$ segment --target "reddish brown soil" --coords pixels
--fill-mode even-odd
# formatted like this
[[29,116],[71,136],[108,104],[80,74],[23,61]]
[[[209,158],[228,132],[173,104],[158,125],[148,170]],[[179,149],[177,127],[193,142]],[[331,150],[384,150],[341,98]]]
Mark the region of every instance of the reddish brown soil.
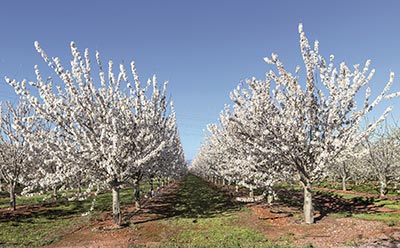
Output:
[[[389,226],[383,222],[361,220],[354,218],[335,218],[330,214],[340,212],[363,213],[372,213],[394,211],[389,209],[376,207],[368,200],[352,201],[331,195],[319,194],[315,195],[316,215],[316,224],[308,225],[302,223],[301,204],[301,192],[279,192],[280,201],[271,205],[264,203],[255,203],[245,205],[252,211],[243,211],[237,212],[238,217],[237,225],[246,226],[264,235],[268,239],[281,244],[289,244],[300,247],[310,243],[315,247],[353,247],[357,245],[361,247],[400,247],[400,226]],[[160,195],[147,202],[140,211],[136,212],[133,207],[125,206],[124,210],[126,226],[118,227],[113,224],[110,213],[106,213],[83,225],[78,227],[72,232],[64,236],[60,241],[50,245],[47,247],[126,247],[131,244],[151,246],[160,246],[172,236],[180,231],[179,226],[171,226],[159,220],[167,219],[178,214],[173,208],[176,201],[176,194],[180,186],[179,183],[174,183],[161,191]],[[7,216],[8,211],[0,211],[0,219],[9,219],[19,215],[29,214],[35,211],[45,210],[46,206],[30,206],[18,208],[17,212]],[[233,189],[225,186],[219,188],[229,194],[236,195]]]
[[[379,195],[350,191],[345,191],[318,188],[319,191],[329,192],[325,194],[316,193],[314,197],[314,203],[316,211],[315,224],[311,225],[304,224],[302,221],[302,204],[303,200],[301,192],[282,190],[278,191],[279,201],[270,205],[265,203],[258,203],[246,204],[253,211],[247,212],[240,212],[241,217],[239,225],[249,226],[258,232],[262,233],[269,239],[281,244],[289,244],[301,247],[311,243],[314,247],[387,247],[395,248],[400,247],[400,226],[390,226],[382,222],[376,221],[368,221],[350,217],[344,218],[335,218],[330,214],[347,212],[350,213],[400,213],[400,210],[395,210],[383,207],[378,207],[373,204],[375,198],[379,198]],[[337,191],[340,192],[353,194],[359,196],[353,200],[346,199],[332,194]],[[233,192],[233,189],[222,185],[221,189]],[[398,201],[400,197],[386,197],[382,198]]]
[[20,218],[29,217],[33,215],[40,214],[47,211],[53,207],[57,205],[57,203],[47,203],[45,204],[32,204],[20,206],[17,206],[15,211],[10,211],[10,210],[6,208],[0,209],[0,221],[11,221],[17,219],[15,218]]
[[[337,218],[327,215],[312,225],[303,224],[301,220],[301,214],[297,209],[277,204],[271,206],[263,204],[259,204],[250,207],[252,211],[249,213],[241,213],[243,215],[243,225],[253,226],[257,231],[261,232],[269,239],[282,244],[293,244],[300,247],[308,244],[312,244],[316,247],[342,247],[367,244],[371,247],[387,247],[381,245],[397,245],[400,238],[400,227],[390,227],[382,222],[361,220],[354,218]],[[266,221],[270,225],[265,225],[261,228],[255,224],[261,220]]]
[[314,189],[320,191],[335,193],[337,193],[352,194],[360,197],[373,198],[385,199],[392,200],[400,200],[400,197],[398,196],[388,196],[390,195],[380,196],[379,194],[375,194],[363,192],[361,192],[350,190],[345,190],[347,191],[336,189],[332,189],[315,187]]
[[175,231],[173,229],[162,224],[158,220],[168,218],[174,214],[173,205],[176,193],[179,187],[179,183],[171,183],[168,187],[161,190],[160,195],[153,198],[145,203],[141,210],[137,211],[133,206],[125,206],[122,210],[125,215],[125,226],[119,227],[113,224],[111,213],[105,213],[94,220],[62,238],[62,240],[47,247],[126,247],[131,244],[137,244],[151,246],[159,246],[160,242],[168,239],[170,233]]

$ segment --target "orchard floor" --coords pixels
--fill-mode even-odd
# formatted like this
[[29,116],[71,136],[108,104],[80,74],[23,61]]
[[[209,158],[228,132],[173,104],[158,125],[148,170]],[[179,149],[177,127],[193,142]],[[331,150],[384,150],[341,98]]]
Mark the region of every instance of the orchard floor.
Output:
[[132,207],[127,206],[123,209],[126,225],[120,228],[112,225],[111,216],[108,212],[95,217],[92,221],[81,223],[69,233],[65,233],[59,241],[53,243],[47,247],[400,247],[400,225],[362,219],[351,217],[351,213],[367,214],[398,211],[376,206],[368,200],[348,200],[329,193],[316,194],[315,204],[317,209],[316,224],[308,225],[302,223],[301,206],[301,192],[282,190],[278,192],[280,199],[277,203],[270,205],[263,203],[240,204],[233,201],[236,195],[233,188],[225,186],[215,186],[189,174],[183,181],[169,185],[159,195],[148,201],[139,212],[134,212]]

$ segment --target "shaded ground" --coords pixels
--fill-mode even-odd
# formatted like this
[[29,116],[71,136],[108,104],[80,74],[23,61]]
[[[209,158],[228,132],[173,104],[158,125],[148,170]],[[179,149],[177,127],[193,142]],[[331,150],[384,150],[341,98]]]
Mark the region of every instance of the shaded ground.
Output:
[[189,176],[182,182],[177,182],[173,183],[164,189],[155,197],[146,203],[140,211],[134,211],[133,207],[127,206],[123,207],[123,212],[131,214],[125,214],[124,218],[127,223],[127,227],[121,228],[117,228],[112,224],[111,213],[106,213],[96,218],[96,222],[91,222],[77,231],[65,236],[60,242],[51,245],[48,247],[113,247],[135,245],[158,246],[168,242],[182,230],[180,223],[177,226],[174,220],[179,219],[189,220],[189,223],[197,223],[200,218],[206,219],[238,210],[240,206],[231,201],[231,196],[198,178],[193,176]]
[[[266,221],[271,225],[262,229],[257,229],[269,239],[281,244],[293,245],[296,247],[301,247],[310,244],[316,247],[352,247],[367,244],[372,248],[375,243],[378,247],[389,247],[390,244],[394,247],[399,247],[400,231],[399,227],[391,227],[381,222],[364,220],[350,217],[339,218],[328,215],[318,221],[313,225],[306,225],[301,222],[301,214],[298,209],[278,204],[271,206],[262,205],[258,204],[250,207],[252,211],[251,214],[246,214],[242,219],[252,220],[251,222],[256,223],[258,219]],[[242,224],[249,224],[247,220],[246,223]]]
[[[284,189],[279,189],[277,193],[279,200],[273,204],[259,203],[247,204],[246,206],[252,211],[240,213],[239,224],[250,226],[262,234],[274,243],[292,245],[296,247],[302,247],[311,244],[315,247],[400,247],[400,222],[386,224],[379,221],[370,221],[351,217],[356,216],[375,214],[400,214],[400,210],[397,210],[375,205],[374,203],[376,195],[353,192],[357,197],[350,199],[344,198],[335,194],[333,190],[323,190],[316,192],[314,196],[314,202],[316,218],[316,223],[313,225],[305,225],[302,220],[303,216],[302,209],[303,197],[301,191]],[[395,196],[389,198],[396,201]],[[259,225],[262,221],[264,225]],[[265,226],[266,221],[269,225]],[[233,187],[229,190],[233,191]]]
[[[374,205],[374,200],[368,196],[351,199],[336,196],[331,192],[324,192],[316,194],[315,199],[317,222],[313,225],[306,225],[302,223],[301,203],[302,199],[301,192],[294,190],[278,190],[279,201],[271,205],[264,203],[241,204],[231,201],[237,194],[232,187],[224,186],[216,186],[190,175],[181,182],[173,183],[161,190],[157,196],[147,201],[141,210],[135,212],[133,207],[129,204],[123,205],[124,219],[127,224],[122,228],[117,228],[112,224],[111,213],[106,211],[95,217],[89,222],[81,223],[64,235],[62,239],[53,243],[47,247],[304,247],[311,244],[315,247],[400,247],[400,225],[389,225],[379,221],[369,221],[351,217],[350,215],[378,213],[389,211],[395,212],[399,210],[388,209]],[[0,211],[0,220],[12,218],[21,218],[29,212],[27,208],[14,216],[5,216]],[[30,209],[30,214],[40,213],[46,210],[46,206],[38,209]]]
[[[73,215],[78,213],[79,205],[76,209],[57,208],[61,204],[53,202],[55,203],[36,204],[32,204],[20,206],[17,206],[16,211],[10,211],[7,209],[0,209],[0,222],[4,222],[15,221],[15,222],[22,221],[29,218],[44,217],[48,219],[63,218],[67,218]],[[84,204],[81,202],[75,203],[75,205],[80,204]]]
[[[355,214],[373,214],[385,212],[386,213],[400,213],[400,210],[395,210],[375,205],[376,195],[345,191],[347,192],[344,193],[355,196],[349,199],[334,194],[339,190],[332,190],[318,189],[314,197],[314,204],[317,215],[315,219],[318,222],[328,215],[338,213],[347,213],[348,215]],[[278,191],[280,202],[288,206],[300,209],[302,208],[303,197],[302,192],[293,190],[281,189]],[[394,200],[394,197],[390,198]]]

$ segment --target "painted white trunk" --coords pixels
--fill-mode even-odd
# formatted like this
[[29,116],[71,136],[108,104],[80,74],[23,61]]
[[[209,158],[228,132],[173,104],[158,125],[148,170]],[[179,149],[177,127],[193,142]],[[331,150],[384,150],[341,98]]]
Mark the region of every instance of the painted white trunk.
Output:
[[381,178],[380,183],[380,196],[385,196],[387,192],[386,191],[387,186],[387,182],[386,178]]
[[135,207],[136,209],[140,209],[141,208],[140,201],[140,184],[138,180],[134,185],[134,193]]
[[10,210],[15,211],[16,209],[16,200],[15,189],[15,185],[12,183],[10,183],[9,188],[10,201],[10,205],[9,205]]
[[53,195],[55,200],[56,199],[57,201],[58,197],[58,190],[57,186],[54,186],[53,191]]
[[121,214],[120,205],[120,192],[118,187],[113,187],[112,190],[112,203],[113,219],[114,223],[118,225],[121,225],[122,218]]
[[306,224],[313,224],[314,222],[314,217],[313,198],[312,185],[308,180],[307,182],[303,184],[304,190],[304,203],[303,207],[304,215],[304,219]]
[[347,190],[346,185],[346,177],[344,176],[342,176],[342,190],[345,191]]
[[153,179],[150,179],[149,184],[150,182],[150,189],[149,193],[150,197],[153,197],[154,195],[154,183]]
[[249,197],[252,198],[254,197],[254,192],[252,187],[251,186],[249,193]]
[[268,204],[272,204],[272,203],[275,198],[275,193],[274,191],[270,189],[269,191],[268,189],[267,196],[267,202]]

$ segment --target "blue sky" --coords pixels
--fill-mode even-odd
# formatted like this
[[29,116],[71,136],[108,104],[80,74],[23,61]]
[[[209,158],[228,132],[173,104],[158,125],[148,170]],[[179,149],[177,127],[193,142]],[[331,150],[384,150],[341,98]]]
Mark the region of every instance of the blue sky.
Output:
[[[228,94],[240,81],[253,76],[262,78],[267,70],[272,69],[262,59],[276,51],[289,69],[294,69],[297,64],[301,64],[297,29],[298,23],[302,22],[309,40],[319,39],[320,43],[320,52],[325,55],[335,54],[337,64],[344,60],[347,64],[364,63],[369,57],[377,71],[371,86],[372,92],[377,94],[388,80],[390,70],[396,72],[395,90],[400,90],[400,1],[394,1],[233,1],[204,0],[200,1],[172,1],[158,0],[136,1],[76,1],[23,1],[1,1],[0,28],[1,37],[0,56],[0,75],[18,79],[34,79],[33,65],[38,64],[42,69],[46,66],[34,49],[33,42],[37,39],[50,56],[59,56],[66,66],[71,57],[69,47],[70,41],[75,41],[80,49],[89,48],[93,55],[96,50],[100,50],[103,60],[113,59],[115,63],[136,61],[139,74],[143,82],[155,73],[160,81],[169,81],[169,92],[175,104],[179,128],[187,158],[193,158],[204,136],[203,130],[207,123],[216,122],[220,111],[229,100]],[[0,79],[0,100],[16,100],[13,90]],[[396,106],[392,116],[398,116],[399,99],[387,103]]]

